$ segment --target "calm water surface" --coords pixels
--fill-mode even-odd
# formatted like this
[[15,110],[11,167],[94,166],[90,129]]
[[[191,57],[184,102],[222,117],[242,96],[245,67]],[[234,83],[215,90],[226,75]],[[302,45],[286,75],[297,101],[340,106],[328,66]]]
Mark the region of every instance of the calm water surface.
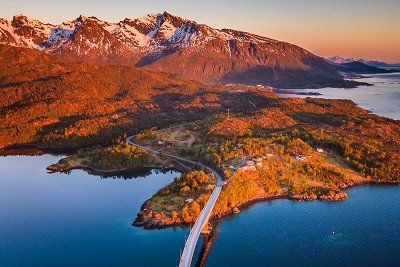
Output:
[[74,171],[70,174],[47,174],[45,167],[57,161],[60,157],[46,155],[38,157],[20,156],[0,157],[0,266],[44,266],[88,266],[175,266],[179,258],[179,251],[183,246],[188,231],[168,229],[164,230],[147,230],[130,226],[142,203],[162,187],[170,183],[179,173],[175,172],[159,173],[153,172],[147,176],[133,179],[106,179],[80,171]]
[[[44,167],[59,160],[59,156],[44,155],[39,157],[20,156],[0,157],[0,266],[143,266],[176,266],[188,231],[180,229],[146,230],[130,225],[143,202],[150,197],[159,189],[168,184],[179,174],[175,172],[152,172],[139,178],[123,179],[104,178],[81,171],[74,171],[70,174],[47,174]],[[362,265],[375,266],[400,265],[400,187],[371,187],[367,186],[348,190],[349,200],[337,203],[311,202],[304,203],[280,200],[255,204],[234,217],[225,218],[219,222],[219,233],[205,266],[270,266],[317,265]],[[400,119],[400,74],[386,74],[363,80],[376,84],[372,87],[361,87],[354,89],[319,89],[323,97],[351,99],[361,106],[379,115]],[[202,243],[199,239],[195,259],[199,252]]]
[[[356,88],[347,89],[341,88],[306,89],[298,90],[300,92],[317,92],[323,94],[320,96],[311,96],[313,97],[333,99],[351,99],[361,107],[370,111],[375,114],[400,120],[400,73],[394,73],[392,74],[382,74],[374,75],[369,78],[358,79],[357,81],[361,81],[373,84],[375,86],[360,86]],[[282,96],[297,97],[305,97],[307,96],[289,95],[284,95]]]
[[318,201],[305,203],[286,200],[259,203],[243,211],[238,215],[221,221],[218,236],[208,259],[206,266],[232,266],[292,266],[304,265],[367,266],[400,266],[400,187],[372,187],[366,186],[348,190],[349,200],[336,203],[327,203]]

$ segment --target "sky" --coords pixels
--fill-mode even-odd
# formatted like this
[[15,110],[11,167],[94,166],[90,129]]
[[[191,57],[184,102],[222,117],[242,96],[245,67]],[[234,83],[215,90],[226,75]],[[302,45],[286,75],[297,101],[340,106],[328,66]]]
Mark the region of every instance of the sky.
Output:
[[320,56],[326,57],[336,55],[347,57],[361,58],[385,61],[391,63],[400,62],[400,0],[268,0],[187,0],[183,1],[127,0],[99,0],[95,1],[75,0],[0,0],[0,17],[11,19],[14,14],[22,14],[50,23],[59,23],[77,18],[79,15],[92,16],[111,22],[117,22],[127,18],[136,18],[151,13],[164,11],[217,28],[230,28],[258,34],[298,45]]

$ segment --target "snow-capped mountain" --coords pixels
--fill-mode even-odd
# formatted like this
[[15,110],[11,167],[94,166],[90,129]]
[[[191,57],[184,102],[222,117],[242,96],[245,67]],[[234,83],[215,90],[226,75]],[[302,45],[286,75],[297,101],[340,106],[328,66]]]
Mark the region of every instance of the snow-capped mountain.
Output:
[[328,61],[336,64],[341,64],[353,62],[358,61],[362,60],[361,59],[349,58],[345,58],[338,56],[334,56],[326,58]]
[[323,59],[297,46],[287,43],[249,33],[227,29],[217,29],[164,12],[160,14],[150,14],[142,18],[132,19],[127,18],[117,23],[111,23],[92,17],[81,16],[74,20],[57,25],[46,24],[22,15],[14,16],[12,20],[0,19],[0,43],[5,44],[42,50],[47,53],[68,61],[82,60],[108,64],[128,64],[178,75],[188,78],[211,82],[231,82],[274,85],[279,86],[314,86],[319,84],[340,82],[341,78],[333,67]]
[[329,61],[336,64],[344,64],[354,62],[361,62],[367,65],[375,67],[393,67],[400,66],[400,63],[396,64],[391,64],[379,61],[363,59],[349,58],[345,58],[338,56],[334,56],[326,58]]
[[186,46],[195,39],[192,35],[196,34],[191,28],[191,22],[181,18],[166,13],[162,14],[150,14],[144,17],[136,19],[126,19],[117,23],[111,23],[100,20],[95,17],[86,17],[82,16],[72,21],[65,22],[60,25],[45,24],[22,15],[14,16],[12,20],[0,19],[0,43],[23,47],[33,48],[46,51],[52,54],[62,53],[62,51],[72,51],[79,56],[89,55],[93,52],[99,52],[103,55],[110,53],[118,53],[127,52],[123,50],[138,51],[144,50],[151,51],[161,50],[160,48],[179,43],[185,43]]

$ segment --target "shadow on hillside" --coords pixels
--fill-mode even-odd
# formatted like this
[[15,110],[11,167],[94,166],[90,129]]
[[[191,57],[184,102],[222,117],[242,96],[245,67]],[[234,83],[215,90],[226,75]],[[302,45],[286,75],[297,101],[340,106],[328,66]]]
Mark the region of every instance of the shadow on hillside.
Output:
[[221,79],[223,83],[237,83],[255,85],[259,84],[281,88],[315,88],[324,87],[328,85],[339,85],[344,81],[339,77],[335,77],[335,75],[327,75],[320,70],[308,68],[304,69],[296,68],[298,69],[281,69],[277,63],[277,68],[259,65],[251,67],[241,72],[230,73]]
[[[57,122],[43,127],[36,135],[36,139],[40,140],[45,137],[44,143],[51,147],[70,148],[76,148],[99,144],[106,145],[126,134],[133,134],[152,127],[163,128],[167,127],[173,124],[203,119],[216,114],[226,114],[228,111],[232,113],[253,113],[259,109],[270,107],[278,106],[279,99],[267,97],[252,91],[235,92],[223,91],[205,91],[201,90],[195,93],[190,94],[170,92],[157,94],[148,101],[137,101],[138,110],[128,110],[122,107],[117,113],[121,116],[112,120],[114,114],[99,114],[89,117],[82,115],[70,116],[62,118]],[[73,133],[69,136],[64,135],[65,129],[72,129]],[[80,131],[88,134],[79,135]]]
[[59,74],[57,75],[50,76],[40,77],[42,78],[29,79],[25,81],[12,82],[6,83],[0,83],[0,88],[11,87],[16,87],[21,86],[25,84],[29,84],[35,82],[46,82],[54,80],[58,80],[62,79],[63,74]]
[[137,67],[143,67],[147,65],[149,65],[160,59],[169,55],[173,54],[179,50],[177,47],[176,47],[166,50],[164,50],[160,55],[160,52],[154,52],[147,55],[141,58],[135,65]]

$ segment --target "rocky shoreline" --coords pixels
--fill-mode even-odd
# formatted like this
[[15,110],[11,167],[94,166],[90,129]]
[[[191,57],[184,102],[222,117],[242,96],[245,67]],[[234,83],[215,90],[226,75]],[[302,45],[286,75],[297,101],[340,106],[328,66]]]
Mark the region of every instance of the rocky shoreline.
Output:
[[[331,194],[324,194],[318,195],[313,193],[309,194],[297,195],[273,194],[266,196],[250,199],[247,201],[238,205],[233,208],[222,213],[215,214],[211,215],[213,219],[220,219],[229,216],[233,216],[242,210],[256,203],[267,201],[271,201],[279,199],[285,199],[302,202],[319,200],[326,202],[337,202],[347,200],[349,196],[343,191],[339,191]],[[191,224],[169,218],[160,218],[156,220],[150,220],[145,218],[144,213],[147,212],[147,208],[144,203],[132,224],[132,225],[138,227],[142,227],[145,229],[161,229],[171,227],[182,227],[191,225]],[[339,189],[344,190],[360,186],[377,185],[375,186],[384,185],[400,185],[400,181],[392,181],[368,180],[358,183],[350,183],[345,185],[341,185]]]

